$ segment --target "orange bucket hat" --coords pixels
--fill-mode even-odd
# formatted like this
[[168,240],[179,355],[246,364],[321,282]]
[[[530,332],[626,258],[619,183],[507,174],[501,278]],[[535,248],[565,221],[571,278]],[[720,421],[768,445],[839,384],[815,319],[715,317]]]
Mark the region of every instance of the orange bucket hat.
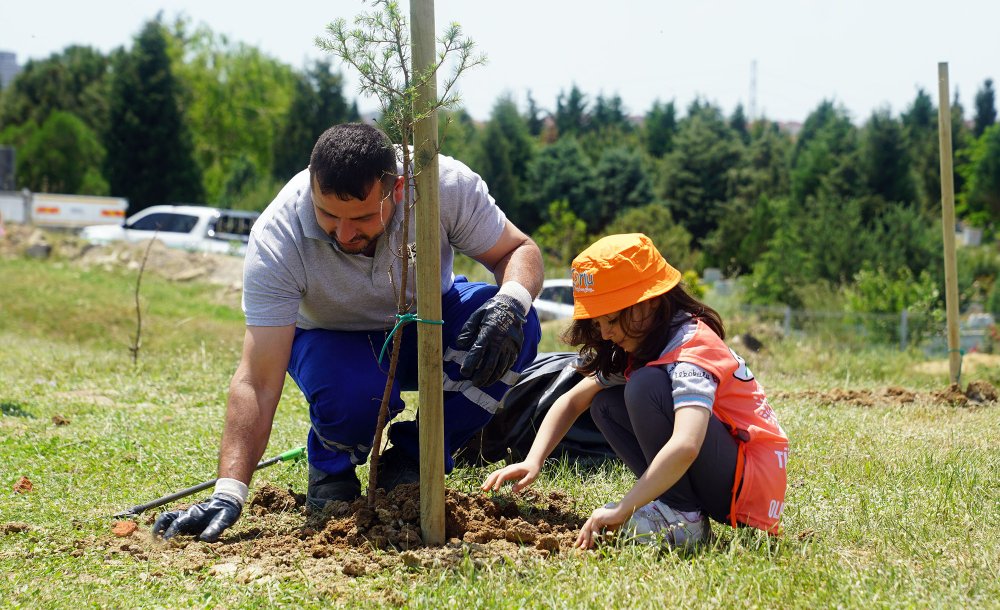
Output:
[[680,282],[681,274],[664,259],[647,236],[639,233],[606,236],[599,240],[579,254],[572,262],[572,273],[574,300],[574,319],[590,319],[615,312],[662,294],[673,288]]

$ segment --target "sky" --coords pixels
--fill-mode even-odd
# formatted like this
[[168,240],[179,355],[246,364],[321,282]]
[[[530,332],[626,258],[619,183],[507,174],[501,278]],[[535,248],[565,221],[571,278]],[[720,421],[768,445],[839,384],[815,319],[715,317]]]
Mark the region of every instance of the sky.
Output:
[[[1000,0],[726,0],[620,0],[614,3],[589,0],[434,0],[437,31],[456,21],[489,61],[465,74],[459,82],[464,107],[475,119],[486,120],[499,96],[510,95],[524,110],[529,91],[539,107],[554,111],[557,97],[575,85],[592,101],[598,96],[620,96],[628,114],[642,115],[657,101],[675,101],[681,111],[699,97],[731,113],[738,104],[772,120],[801,121],[824,99],[832,99],[845,107],[858,124],[877,109],[887,107],[896,115],[908,108],[920,87],[938,99],[938,62],[948,62],[951,92],[958,91],[968,117],[972,116],[974,95],[988,77],[1000,83]],[[130,44],[145,22],[161,12],[169,22],[181,14],[297,68],[328,56],[313,43],[331,21],[371,11],[371,4],[355,0],[312,1],[292,0],[262,4],[227,0],[0,0],[0,50],[16,52],[18,63],[46,58],[72,44],[88,45],[105,52]],[[348,81],[347,96],[357,99],[362,112],[376,109],[376,101],[358,96],[355,75],[331,57]]]

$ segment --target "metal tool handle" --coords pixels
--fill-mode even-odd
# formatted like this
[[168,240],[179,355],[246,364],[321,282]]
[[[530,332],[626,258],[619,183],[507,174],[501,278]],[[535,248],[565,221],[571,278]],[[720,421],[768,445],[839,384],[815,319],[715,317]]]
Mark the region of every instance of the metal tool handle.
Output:
[[[218,479],[216,478],[162,497],[145,504],[134,506],[112,517],[117,518],[126,518],[138,515],[145,511],[168,503],[214,486]],[[300,458],[304,455],[305,447],[300,447],[287,451],[275,457],[260,462],[255,466],[255,471],[272,465],[276,463]]]

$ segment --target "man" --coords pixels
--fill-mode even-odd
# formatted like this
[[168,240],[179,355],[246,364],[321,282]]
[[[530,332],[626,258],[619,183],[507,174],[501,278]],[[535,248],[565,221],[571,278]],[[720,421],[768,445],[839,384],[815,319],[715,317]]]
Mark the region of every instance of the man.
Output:
[[[243,303],[247,326],[242,356],[230,386],[217,483],[212,498],[187,510],[163,513],[152,530],[166,539],[183,532],[211,542],[237,520],[247,496],[251,476],[265,449],[287,370],[310,404],[308,505],[317,509],[334,500],[350,501],[361,495],[355,468],[368,458],[387,375],[388,356],[380,363],[380,350],[396,320],[401,264],[410,264],[409,276],[415,279],[415,214],[410,214],[409,246],[401,247],[405,180],[394,148],[382,132],[363,123],[334,126],[322,134],[312,152],[309,168],[291,179],[253,226],[245,260]],[[444,357],[444,393],[445,471],[453,469],[451,454],[489,421],[503,396],[536,354],[540,330],[531,302],[540,290],[543,275],[540,251],[533,241],[513,225],[494,203],[482,179],[457,160],[439,157],[441,237],[440,254]],[[381,459],[380,486],[387,488],[419,480],[417,425],[413,422],[397,422],[388,428],[391,447]],[[403,410],[400,390],[417,388],[416,324],[404,325],[400,357],[389,407],[391,418]],[[500,287],[453,277],[453,247],[492,270]],[[415,284],[408,280],[407,301],[415,313]]]

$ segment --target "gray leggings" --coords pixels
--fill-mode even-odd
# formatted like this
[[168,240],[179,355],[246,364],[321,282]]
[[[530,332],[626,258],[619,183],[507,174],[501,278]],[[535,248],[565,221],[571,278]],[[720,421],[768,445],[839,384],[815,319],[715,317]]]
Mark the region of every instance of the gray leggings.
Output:
[[[668,374],[662,367],[644,367],[632,373],[626,385],[602,390],[594,398],[590,410],[593,419],[615,452],[638,477],[642,475],[673,433],[675,414],[673,406],[672,385]],[[738,449],[738,444],[714,413],[710,419],[706,435],[699,454],[687,471],[676,483],[657,499],[678,511],[700,511],[718,522],[728,523]]]

